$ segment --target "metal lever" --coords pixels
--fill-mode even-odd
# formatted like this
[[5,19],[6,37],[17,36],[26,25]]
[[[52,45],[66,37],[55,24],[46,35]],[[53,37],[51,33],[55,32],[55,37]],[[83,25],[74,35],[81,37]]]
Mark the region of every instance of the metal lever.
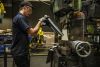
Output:
[[48,21],[50,24],[49,25],[54,31],[55,32],[56,32],[62,36],[63,36],[63,34],[60,30],[49,17],[48,15],[44,15],[44,16]]

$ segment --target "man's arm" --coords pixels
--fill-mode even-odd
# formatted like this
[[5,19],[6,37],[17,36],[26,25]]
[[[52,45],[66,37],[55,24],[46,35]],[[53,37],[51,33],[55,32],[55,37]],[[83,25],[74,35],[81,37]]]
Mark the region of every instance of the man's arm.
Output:
[[45,19],[45,17],[41,17],[43,18],[40,18],[37,24],[34,28],[29,28],[27,29],[27,33],[33,35],[37,33],[39,29],[39,27],[43,24],[41,24]]
[[32,35],[36,34],[38,30],[41,25],[41,21],[38,21],[37,25],[33,28],[29,28],[27,29],[27,33]]

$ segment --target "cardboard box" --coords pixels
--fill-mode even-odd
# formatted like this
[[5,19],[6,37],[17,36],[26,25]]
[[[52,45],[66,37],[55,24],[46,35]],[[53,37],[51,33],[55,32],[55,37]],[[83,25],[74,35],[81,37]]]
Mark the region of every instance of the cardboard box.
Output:
[[54,32],[44,32],[44,39],[46,43],[46,46],[52,46],[53,44],[54,42],[55,44],[55,36]]

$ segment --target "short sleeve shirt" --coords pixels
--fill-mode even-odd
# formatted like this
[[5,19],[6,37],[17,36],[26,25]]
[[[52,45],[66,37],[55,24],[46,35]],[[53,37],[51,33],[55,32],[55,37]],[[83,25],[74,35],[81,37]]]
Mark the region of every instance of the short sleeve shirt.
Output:
[[12,28],[13,32],[12,30],[13,37],[13,41],[12,45],[11,50],[12,55],[14,56],[27,55],[29,52],[29,48],[28,50],[29,46],[29,41],[28,36],[27,29],[30,28],[30,24],[29,26],[28,21],[26,17],[19,13],[14,17],[12,25]]

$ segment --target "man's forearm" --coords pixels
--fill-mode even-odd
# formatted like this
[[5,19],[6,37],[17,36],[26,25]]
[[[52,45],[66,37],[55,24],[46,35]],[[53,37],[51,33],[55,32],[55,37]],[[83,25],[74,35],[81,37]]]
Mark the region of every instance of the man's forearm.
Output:
[[41,25],[41,21],[38,21],[37,25],[33,28],[36,33]]
[[29,28],[28,31],[28,33],[32,35],[36,34],[38,30],[41,25],[41,21],[38,21],[37,25],[33,28]]

